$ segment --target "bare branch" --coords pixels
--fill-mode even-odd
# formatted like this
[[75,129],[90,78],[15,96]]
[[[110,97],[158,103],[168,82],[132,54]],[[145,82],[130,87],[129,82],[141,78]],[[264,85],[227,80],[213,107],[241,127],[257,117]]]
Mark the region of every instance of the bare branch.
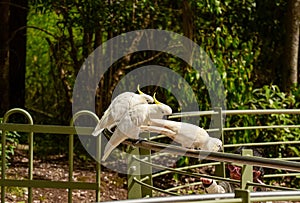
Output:
[[8,44],[12,39],[13,41],[13,39],[17,33],[18,32],[23,30],[29,28],[35,29],[43,32],[55,38],[57,37],[53,34],[42,28],[36,27],[37,26],[27,25],[27,26],[23,26],[17,29],[13,32],[12,31],[11,36],[8,40]]
[[17,4],[9,2],[0,2],[0,4],[5,5],[7,5],[18,8],[25,10],[29,10],[27,7],[21,6]]
[[146,63],[151,61],[157,58],[165,52],[159,52],[159,53],[145,60],[137,62],[137,63],[125,66],[124,69],[130,69],[134,67],[139,66]]

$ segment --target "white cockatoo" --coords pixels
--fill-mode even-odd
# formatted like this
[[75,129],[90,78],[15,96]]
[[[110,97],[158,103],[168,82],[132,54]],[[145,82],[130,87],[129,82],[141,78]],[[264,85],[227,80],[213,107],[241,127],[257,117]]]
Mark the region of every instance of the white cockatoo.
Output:
[[161,103],[157,101],[154,93],[154,98],[155,104],[142,104],[136,105],[128,110],[128,111],[118,123],[116,128],[108,143],[106,145],[104,150],[104,154],[101,161],[105,161],[109,155],[112,151],[114,149],[121,143],[125,140],[129,138],[139,140],[140,127],[141,125],[148,124],[151,118],[161,118],[165,115],[169,115],[172,114],[172,109],[168,105]]
[[95,136],[99,135],[103,130],[104,128],[108,128],[110,130],[111,127],[116,126],[128,111],[135,106],[140,104],[144,104],[153,103],[154,101],[153,97],[142,92],[140,90],[138,84],[137,89],[139,93],[140,94],[138,94],[131,92],[125,92],[119,95],[114,99],[113,100],[108,108],[104,113],[93,132],[92,135]]
[[168,120],[160,119],[152,119],[147,125],[142,125],[140,130],[145,131],[159,133],[163,134],[169,137],[176,142],[182,145],[183,147],[210,151],[214,151],[214,152],[222,150],[222,144],[221,140],[209,136],[209,134],[202,128],[198,126],[189,123],[172,121]]

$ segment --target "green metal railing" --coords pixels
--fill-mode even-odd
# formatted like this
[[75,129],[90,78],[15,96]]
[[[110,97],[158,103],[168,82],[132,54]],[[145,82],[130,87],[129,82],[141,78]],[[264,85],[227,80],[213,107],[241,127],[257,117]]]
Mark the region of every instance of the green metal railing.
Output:
[[[188,149],[177,146],[172,146],[156,142],[155,139],[162,136],[153,137],[149,138],[149,134],[141,134],[148,141],[136,143],[127,139],[123,144],[136,146],[130,153],[134,155],[128,161],[128,198],[133,199],[153,196],[152,192],[157,191],[171,195],[178,195],[175,191],[188,185],[165,189],[157,188],[153,186],[152,179],[168,173],[174,173],[183,174],[198,178],[205,177],[217,180],[235,183],[239,182],[241,186],[242,191],[237,190],[236,194],[222,194],[222,198],[231,198],[218,200],[221,202],[243,202],[258,201],[256,194],[250,192],[252,186],[257,186],[252,180],[251,173],[243,173],[241,181],[232,180],[225,177],[225,162],[233,162],[243,164],[243,172],[252,171],[252,165],[258,165],[271,168],[279,168],[296,172],[300,172],[300,163],[294,161],[299,157],[288,157],[285,159],[271,159],[256,157],[251,157],[251,151],[245,151],[243,156],[221,152],[209,152],[201,150],[196,150]],[[28,180],[18,180],[6,179],[6,173],[5,147],[2,147],[2,153],[1,178],[0,182],[1,188],[1,202],[5,202],[5,187],[9,186],[22,187],[28,187],[28,202],[33,202],[32,192],[32,188],[61,188],[68,189],[68,201],[72,203],[72,190],[77,189],[96,190],[96,201],[100,201],[100,177],[101,167],[99,162],[96,166],[96,179],[94,183],[86,182],[80,182],[74,181],[73,174],[74,156],[73,152],[74,138],[75,134],[85,135],[90,136],[94,128],[88,127],[74,127],[74,123],[77,118],[83,115],[89,115],[98,122],[98,118],[94,113],[87,111],[83,111],[76,113],[68,126],[46,125],[36,125],[27,111],[20,109],[12,109],[4,115],[3,123],[0,124],[0,130],[2,130],[1,146],[6,146],[6,139],[5,132],[10,131],[24,132],[28,134],[29,145]],[[69,176],[68,181],[55,181],[37,180],[33,179],[33,137],[35,133],[50,134],[60,134],[69,136],[69,150],[68,154],[69,164]],[[208,130],[213,134],[215,133],[220,136],[224,144],[224,137],[223,132],[235,130],[240,130],[276,128],[299,128],[300,125],[282,126],[270,126],[224,127],[222,122],[223,120],[223,115],[278,114],[300,114],[300,109],[268,110],[228,110],[224,111],[218,107],[212,111],[196,112],[190,112],[174,114],[168,118],[173,118],[195,116],[212,116],[213,124],[213,128]],[[179,168],[170,168],[151,163],[152,158],[151,151],[161,151],[163,148],[165,153],[167,153],[197,158],[205,157],[205,159],[215,161],[215,162]],[[195,167],[202,167],[208,165],[216,165],[216,176],[210,176],[186,171]],[[300,141],[290,141],[288,142],[256,143],[242,144],[225,144],[224,148],[234,147],[248,145],[254,146],[281,144],[299,144]],[[22,124],[8,123],[9,117],[13,114],[21,114],[27,118],[29,124]],[[196,196],[197,201],[212,202],[214,198],[218,198],[220,194]],[[299,200],[300,196],[299,191],[288,191],[287,195],[284,196],[285,200]],[[97,140],[97,160],[100,160],[101,154],[101,135]],[[279,190],[296,190],[298,189],[267,185],[263,187],[267,187]],[[271,177],[298,175],[300,173],[291,173],[289,174],[270,174],[264,176]],[[269,199],[276,200],[281,199],[274,193],[269,193]],[[189,200],[190,202],[192,196],[186,197],[176,197],[182,202]],[[152,168],[159,168],[163,171],[152,175]],[[165,203],[170,200],[164,199]],[[143,155],[144,160],[139,157]],[[202,184],[200,182],[194,184]],[[156,154],[153,156],[160,156]]]
[[[235,162],[244,164],[242,177],[240,183],[242,190],[250,189],[254,186],[266,187],[271,189],[280,190],[293,190],[297,193],[291,193],[291,196],[277,197],[279,196],[265,197],[265,201],[270,200],[300,200],[300,195],[298,189],[269,185],[263,185],[252,182],[252,165],[258,165],[271,168],[278,169],[278,168],[300,172],[300,163],[296,162],[286,161],[284,160],[299,160],[299,157],[289,157],[281,159],[269,159],[257,157],[249,157],[249,151],[242,156],[232,154],[212,152],[205,153],[203,154],[208,160],[221,161],[212,163],[214,165],[222,164],[218,172],[217,170],[218,176],[209,176],[210,179],[221,180],[230,182],[237,181],[224,178],[224,162]],[[231,110],[223,111],[220,109],[215,109],[214,111],[194,112],[190,112],[175,114],[169,117],[170,119],[175,118],[197,116],[210,116],[214,117],[215,122],[212,129],[209,129],[210,132],[218,132],[224,144],[224,137],[223,132],[237,130],[263,129],[274,128],[299,128],[300,125],[261,126],[233,127],[222,127],[222,118],[224,114],[229,115],[237,115],[266,114],[264,115],[273,114],[300,114],[300,109],[268,110]],[[176,169],[170,169],[170,168],[154,164],[149,161],[145,161],[137,158],[134,158],[141,164],[147,165],[158,168],[163,169],[163,171],[154,175],[155,178],[163,174],[170,173],[174,173],[183,174],[194,177],[205,177],[208,175],[190,173],[183,169],[189,169],[189,167]],[[163,190],[144,183],[143,181],[148,179],[148,177],[143,179],[134,179],[135,184],[129,184],[132,185],[139,184],[142,188],[147,188],[171,195],[176,195],[176,193],[170,192],[177,189],[190,186],[190,184]],[[288,141],[286,142],[254,143],[236,144],[227,144],[223,146],[226,148],[244,146],[281,145],[284,144],[299,144],[300,141]],[[170,149],[169,153],[187,156],[190,157],[201,157],[201,153],[204,153],[196,150],[192,151],[184,149],[181,153],[180,149],[174,150]],[[223,202],[241,202],[264,201],[260,199],[250,196],[247,198],[238,199],[239,195],[237,193],[234,199],[220,201]],[[141,143],[134,146],[149,148],[155,151],[161,151],[165,146],[158,147],[155,142],[152,147],[150,143]],[[265,175],[266,178],[271,177],[296,176],[300,174],[300,173],[292,173],[287,174],[271,174]],[[180,202],[190,201],[190,196],[181,199]],[[151,140],[155,140],[164,136],[160,135],[151,138]],[[196,185],[202,183],[193,183]],[[207,203],[211,201],[203,201]],[[126,143],[130,145],[131,143]]]
[[[196,202],[207,203],[215,203],[216,201],[219,203],[243,203],[271,201],[282,201],[289,200],[298,202],[300,195],[300,191],[280,191],[272,192],[274,191],[266,192],[251,192],[248,190],[240,190],[236,189],[235,193],[215,194],[190,195],[176,196],[166,197],[162,197],[146,198],[140,199],[122,200],[117,202],[122,203],[178,203]],[[108,201],[105,203],[112,203],[114,202]]]
[[[5,187],[9,186],[16,187],[28,187],[28,202],[33,202],[32,188],[47,188],[68,189],[68,202],[72,202],[72,190],[75,189],[96,190],[96,201],[100,201],[100,180],[101,170],[100,163],[97,163],[96,168],[96,179],[94,183],[84,182],[74,182],[73,177],[74,155],[73,151],[74,143],[74,134],[91,135],[93,128],[89,127],[76,127],[76,130],[73,125],[75,120],[79,117],[83,115],[87,115],[98,121],[98,117],[94,113],[87,111],[81,111],[75,114],[73,118],[70,123],[70,126],[41,125],[35,125],[32,118],[28,112],[22,109],[17,108],[8,111],[3,118],[3,123],[0,124],[0,130],[2,130],[2,137],[1,141],[2,145],[2,154],[1,177],[0,183],[1,187],[1,202],[5,202]],[[68,181],[57,181],[35,180],[33,178],[33,139],[34,133],[57,134],[62,134],[69,135],[69,150],[68,154],[69,170],[69,176]],[[28,164],[28,180],[18,180],[6,179],[6,159],[5,155],[6,145],[6,131],[11,131],[24,132],[28,133],[28,140],[29,150],[28,155],[29,159]],[[22,114],[28,119],[28,124],[17,124],[7,123],[9,118],[12,114]],[[97,139],[98,144],[97,146],[98,156],[101,156],[101,151],[99,147],[101,142],[101,138],[100,135]]]

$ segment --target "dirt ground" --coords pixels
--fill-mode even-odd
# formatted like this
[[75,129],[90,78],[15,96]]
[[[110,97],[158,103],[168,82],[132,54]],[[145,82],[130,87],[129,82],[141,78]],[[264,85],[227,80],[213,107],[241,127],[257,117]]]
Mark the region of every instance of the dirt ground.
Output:
[[[39,180],[68,181],[68,165],[65,156],[56,156],[47,161],[43,160],[34,160],[34,166],[33,179]],[[122,177],[117,173],[104,168],[101,173],[101,201],[118,200],[127,199],[127,187],[126,176]],[[68,191],[64,189],[34,188],[33,189],[33,198],[36,203],[49,203],[68,202]],[[26,179],[28,172],[28,160],[22,151],[17,150],[16,154],[11,161],[11,164],[6,172],[9,179]],[[74,181],[95,182],[96,174],[95,168],[96,168],[94,163],[78,163],[74,165]],[[28,195],[27,188],[6,187],[6,202],[17,202],[22,203],[27,201]],[[95,191],[89,190],[73,190],[73,202],[96,202],[96,195]]]

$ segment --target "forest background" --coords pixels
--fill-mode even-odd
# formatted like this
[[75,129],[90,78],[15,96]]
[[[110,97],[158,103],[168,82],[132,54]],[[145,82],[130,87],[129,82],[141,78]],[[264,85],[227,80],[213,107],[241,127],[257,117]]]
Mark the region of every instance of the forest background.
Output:
[[[1,56],[0,65],[0,109],[1,117],[9,109],[15,107],[25,108],[33,115],[35,123],[44,124],[59,124],[68,125],[72,115],[72,93],[76,76],[84,61],[99,45],[114,37],[126,32],[143,29],[158,29],[172,31],[187,37],[199,45],[210,57],[220,73],[225,89],[227,109],[263,109],[300,108],[299,69],[299,38],[300,0],[210,0],[200,1],[192,0],[164,1],[152,0],[102,0],[0,0],[0,20],[1,24],[0,45]],[[137,68],[151,64],[161,65],[169,68],[181,75],[192,88],[197,98],[200,110],[211,110],[208,92],[201,78],[193,69],[180,59],[163,53],[149,51],[131,54],[114,63],[100,80],[96,98],[96,113],[101,116],[110,103],[113,91],[124,75]],[[238,143],[295,140],[300,140],[299,129],[271,129],[226,133],[226,143]],[[226,125],[235,126],[290,124],[299,124],[300,118],[294,115],[250,116],[239,116],[226,117]],[[159,100],[171,106],[174,112],[180,111],[177,101],[169,91],[155,86],[151,86],[141,89],[145,92],[151,94],[156,90]],[[66,147],[56,142],[65,143],[64,139],[47,135],[42,138],[35,137],[36,146],[42,149],[50,146],[57,153],[64,151]],[[270,150],[268,156],[300,156],[299,147],[287,146],[278,146]],[[27,142],[18,136],[11,135],[13,142]],[[201,125],[206,128],[209,124],[209,119],[202,118]],[[173,88],[177,88],[178,84],[174,84]],[[81,148],[79,143],[76,147]],[[137,36],[136,41],[140,40]]]

